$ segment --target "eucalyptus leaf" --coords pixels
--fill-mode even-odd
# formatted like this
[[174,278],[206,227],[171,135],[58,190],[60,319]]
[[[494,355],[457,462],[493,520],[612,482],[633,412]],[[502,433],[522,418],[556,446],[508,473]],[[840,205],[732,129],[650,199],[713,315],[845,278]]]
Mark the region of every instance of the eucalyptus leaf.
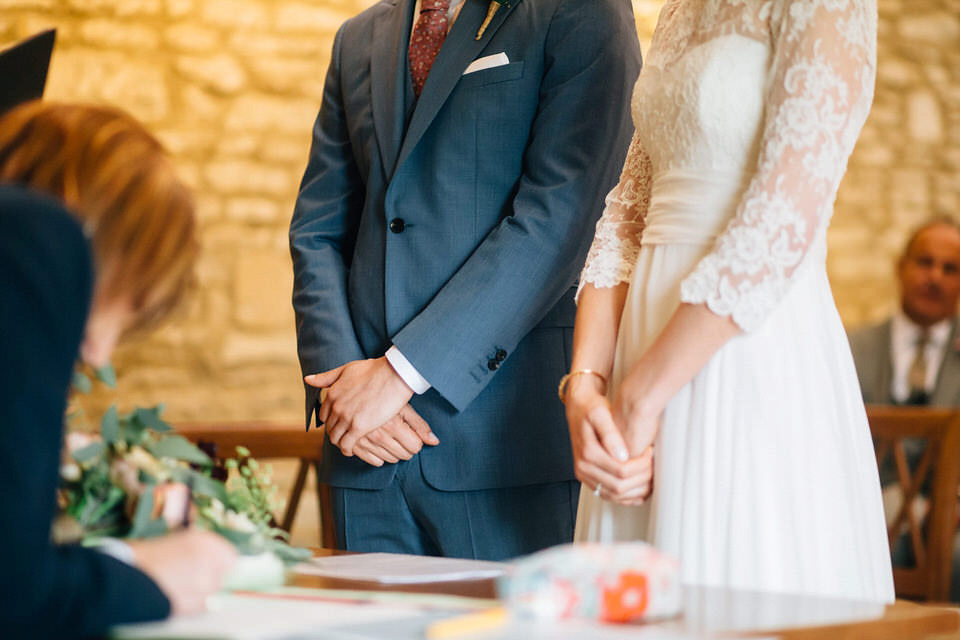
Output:
[[252,540],[256,534],[251,532],[243,532],[225,527],[215,526],[216,532],[224,537],[240,550],[252,550]]
[[133,415],[134,419],[144,427],[151,429],[158,432],[168,432],[172,430],[171,426],[159,417],[163,409],[162,405],[150,409],[139,408],[134,411]]
[[115,370],[112,365],[108,364],[107,365],[100,367],[94,369],[95,377],[109,388],[114,389],[116,386],[116,375]]
[[143,444],[147,437],[147,428],[140,420],[136,418],[134,412],[119,418],[121,437],[130,444]]
[[154,490],[156,485],[148,485],[140,496],[134,516],[131,530],[128,537],[135,538],[149,538],[162,535],[168,532],[168,528],[165,522],[159,518],[152,518],[152,514],[154,506]]
[[150,484],[145,486],[142,494],[140,495],[134,515],[132,524],[131,537],[138,537],[137,532],[143,530],[151,518],[154,505],[154,490],[156,485]]
[[71,383],[71,387],[77,392],[85,394],[89,393],[92,389],[92,383],[89,377],[83,373],[78,371],[75,371],[72,376]]
[[112,404],[104,414],[101,420],[101,435],[105,443],[113,444],[117,442],[120,436],[119,427],[119,421],[116,406]]
[[[116,508],[124,503],[125,499],[125,492],[117,486],[111,486],[106,498],[99,504],[98,508],[89,515],[89,519],[84,522],[85,526],[92,525],[96,525],[105,519]],[[108,520],[115,520],[113,517]]]
[[187,469],[186,471],[189,475],[186,484],[191,487],[192,493],[196,496],[205,496],[212,499],[215,499],[225,505],[228,503],[228,496],[226,488],[223,483],[194,470]]
[[99,441],[92,443],[73,452],[72,456],[75,461],[82,466],[86,466],[94,461],[105,453],[106,449],[106,443]]
[[149,443],[145,446],[155,457],[162,458],[171,458],[201,465],[212,465],[211,459],[197,447],[182,436],[178,435],[168,435],[153,443]]
[[271,540],[268,549],[283,561],[285,564],[290,565],[305,561],[312,557],[312,553],[309,549],[303,548],[293,547],[283,542],[276,540]]

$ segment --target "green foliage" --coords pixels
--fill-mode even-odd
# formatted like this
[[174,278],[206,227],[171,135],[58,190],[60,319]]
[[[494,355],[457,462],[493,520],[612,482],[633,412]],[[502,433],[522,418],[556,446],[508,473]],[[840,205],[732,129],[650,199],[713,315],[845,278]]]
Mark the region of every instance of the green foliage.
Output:
[[168,435],[156,441],[146,444],[147,450],[157,458],[169,458],[178,459],[190,463],[205,466],[212,466],[212,460],[198,448],[184,437],[177,435]]
[[[64,513],[78,524],[84,541],[106,536],[136,538],[158,537],[182,523],[164,521],[158,497],[168,483],[179,483],[188,488],[193,524],[215,531],[229,540],[244,554],[272,552],[287,563],[309,558],[310,551],[290,547],[286,533],[275,527],[272,512],[274,487],[260,475],[260,467],[245,448],[237,447],[238,456],[223,462],[230,474],[227,484],[214,477],[217,467],[215,461],[184,437],[174,433],[170,425],[162,419],[162,406],[137,409],[123,415],[112,405],[100,419],[100,436],[69,454],[74,464],[65,464],[60,492],[60,503]],[[79,372],[73,377],[74,391],[87,393],[92,386],[90,377]],[[96,379],[111,387],[117,382],[112,367],[105,367],[94,372]],[[74,421],[83,418],[83,410],[75,410],[68,416]]]

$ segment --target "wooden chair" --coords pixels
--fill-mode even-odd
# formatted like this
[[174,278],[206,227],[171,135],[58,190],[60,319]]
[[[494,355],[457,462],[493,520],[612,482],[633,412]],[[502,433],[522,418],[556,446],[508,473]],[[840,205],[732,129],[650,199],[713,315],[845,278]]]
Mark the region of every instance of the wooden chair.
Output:
[[215,444],[218,457],[229,458],[234,457],[237,445],[247,448],[254,459],[294,458],[299,460],[298,471],[280,523],[281,528],[290,532],[306,482],[309,470],[314,469],[321,529],[320,541],[323,548],[337,548],[331,517],[330,487],[320,481],[320,466],[322,459],[322,433],[312,430],[307,433],[302,425],[278,425],[255,423],[194,423],[175,425],[176,431],[193,442],[206,442]]
[[[867,412],[879,465],[892,456],[903,497],[900,507],[889,522],[888,533],[891,548],[905,532],[916,562],[914,567],[895,567],[893,572],[897,597],[943,601],[948,599],[952,562],[954,534],[957,528],[958,490],[960,483],[960,412],[950,409],[869,406]],[[919,460],[912,469],[903,442],[907,437],[925,441],[925,447]],[[927,479],[931,479],[928,506],[923,513],[917,513],[913,505]]]

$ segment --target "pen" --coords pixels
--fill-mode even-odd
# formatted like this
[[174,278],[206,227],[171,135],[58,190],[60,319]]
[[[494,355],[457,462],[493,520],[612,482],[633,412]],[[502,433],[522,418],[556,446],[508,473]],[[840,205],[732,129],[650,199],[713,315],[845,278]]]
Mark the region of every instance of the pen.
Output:
[[489,630],[502,626],[508,621],[509,615],[506,607],[495,607],[490,609],[442,620],[429,625],[426,630],[426,639],[433,640],[455,637],[455,636]]

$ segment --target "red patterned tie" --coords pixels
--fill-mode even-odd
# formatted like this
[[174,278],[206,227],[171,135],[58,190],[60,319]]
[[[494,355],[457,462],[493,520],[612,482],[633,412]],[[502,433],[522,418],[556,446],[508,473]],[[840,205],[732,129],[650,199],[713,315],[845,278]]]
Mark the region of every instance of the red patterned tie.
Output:
[[408,53],[415,95],[419,97],[434,61],[442,45],[448,30],[448,20],[449,0],[422,0],[419,18],[412,34]]

